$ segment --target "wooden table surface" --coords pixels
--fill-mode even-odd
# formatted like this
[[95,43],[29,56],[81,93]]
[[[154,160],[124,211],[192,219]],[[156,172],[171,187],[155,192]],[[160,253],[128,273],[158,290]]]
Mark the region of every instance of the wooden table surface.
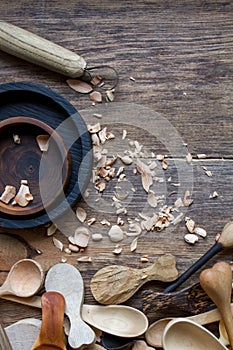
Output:
[[[109,227],[100,223],[105,219],[114,225],[120,216],[124,222],[123,230],[128,232],[129,221],[140,218],[139,213],[157,212],[159,207],[148,209],[146,192],[142,189],[140,175],[134,173],[135,163],[125,167],[127,182],[135,190],[124,206],[128,213],[116,214],[112,197],[122,183],[115,178],[108,182],[100,201],[90,180],[90,197],[79,199],[72,212],[79,206],[85,209],[88,219],[97,219],[89,228],[92,233],[102,233],[103,239],[97,243],[91,239],[85,251],[68,255],[53,245],[53,236],[68,246],[67,234],[58,230],[52,237],[48,237],[46,226],[19,230],[1,229],[0,262],[0,283],[3,283],[12,264],[21,258],[30,257],[41,263],[45,272],[64,257],[81,271],[85,285],[85,302],[96,303],[90,291],[90,280],[97,270],[105,266],[116,264],[137,268],[147,267],[166,252],[175,255],[179,275],[207,251],[215,243],[215,237],[232,218],[233,155],[233,125],[232,121],[233,99],[233,39],[233,5],[231,1],[220,0],[212,1],[159,1],[110,1],[86,0],[56,1],[30,0],[4,1],[0,2],[0,19],[8,21],[76,52],[85,58],[89,67],[103,65],[110,65],[118,72],[119,81],[114,94],[114,101],[94,105],[87,95],[76,92],[67,85],[66,77],[26,62],[0,51],[0,83],[27,81],[43,85],[56,91],[68,100],[79,112],[87,124],[93,125],[99,123],[115,134],[115,140],[108,140],[104,146],[110,154],[121,155],[129,148],[129,139],[143,145],[143,156],[149,155],[145,162],[154,161],[150,153],[166,155],[169,168],[163,170],[161,161],[157,161],[155,172],[160,181],[155,183],[156,195],[164,196],[163,204],[173,205],[176,199],[183,196],[186,190],[191,191],[192,205],[178,209],[184,214],[182,221],[175,225],[171,224],[162,231],[142,231],[138,238],[137,251],[130,252],[130,244],[134,237],[126,236],[119,244],[123,248],[120,255],[112,254],[116,244],[108,238]],[[2,300],[0,304],[0,321],[5,326],[26,317],[41,317],[40,311]],[[193,219],[196,225],[207,230],[207,237],[192,245],[185,242],[184,237],[187,232],[185,217]],[[162,291],[166,285],[152,281],[143,287],[126,303],[141,309],[143,290]],[[227,250],[218,254],[204,266],[209,267],[221,260],[232,262],[232,250]],[[79,223],[65,214],[59,221],[73,234]],[[198,281],[199,271],[185,282],[184,287]],[[76,261],[82,256],[92,257],[92,262],[86,263]],[[193,160],[188,164],[186,156],[190,153]],[[140,261],[144,255],[148,256],[148,263]],[[122,140],[123,130],[127,130],[126,140]],[[118,160],[114,166],[118,170],[122,163]],[[159,317],[155,314],[150,318],[151,322]],[[164,317],[170,315],[168,310],[163,313]],[[101,199],[105,203],[102,211]],[[11,241],[18,238],[18,244]],[[212,198],[215,191],[217,196]]]

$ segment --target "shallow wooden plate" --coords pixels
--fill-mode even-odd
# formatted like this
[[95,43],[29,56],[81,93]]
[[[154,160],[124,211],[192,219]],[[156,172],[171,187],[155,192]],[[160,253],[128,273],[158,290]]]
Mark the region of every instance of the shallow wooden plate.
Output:
[[[71,159],[62,139],[50,126],[43,122],[34,118],[24,117],[16,117],[8,118],[0,122],[0,193],[2,193],[6,185],[12,185],[18,190],[22,180],[27,180],[33,199],[27,206],[12,205],[12,201],[6,204],[0,200],[0,212],[12,215],[29,215],[38,213],[56,202],[67,184],[70,176],[70,171]],[[49,138],[49,146],[46,152],[41,151],[37,142],[37,136],[46,134]],[[17,134],[20,139],[20,143],[15,143],[12,136]]]
[[62,138],[71,155],[71,169],[70,180],[66,187],[64,192],[65,196],[53,206],[51,204],[49,212],[43,211],[27,216],[11,215],[4,213],[0,213],[0,227],[5,228],[30,228],[39,226],[54,220],[65,212],[76,203],[80,196],[84,191],[90,179],[92,166],[92,149],[90,137],[85,123],[78,111],[64,97],[52,90],[44,86],[28,82],[18,82],[0,85],[0,121],[10,117],[20,116],[21,115],[39,120],[44,122],[54,129]]

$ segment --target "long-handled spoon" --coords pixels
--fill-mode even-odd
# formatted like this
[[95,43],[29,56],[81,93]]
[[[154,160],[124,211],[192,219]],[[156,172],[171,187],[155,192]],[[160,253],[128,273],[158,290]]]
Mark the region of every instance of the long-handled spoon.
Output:
[[[82,319],[87,323],[104,332],[120,337],[130,338],[139,336],[147,330],[148,326],[148,320],[144,313],[132,307],[123,305],[110,305],[106,306],[100,305],[93,305],[83,304],[82,306],[81,313]],[[4,296],[3,299],[38,308],[41,308],[41,298],[37,296],[29,297],[31,298],[22,298],[14,296]]]
[[[224,249],[228,249],[233,247],[233,222],[228,222],[224,227],[221,234],[217,235],[215,244],[198,260],[185,272],[179,276],[179,278],[171,284],[161,293],[147,290],[142,292],[143,306],[143,310],[147,316],[151,313],[151,317],[158,309],[161,304],[163,308],[165,304],[174,305],[174,298],[176,299],[178,294],[174,293],[170,293],[173,291],[184,282],[211,258],[217,253]],[[183,301],[180,303],[182,310],[192,312],[191,307],[189,311],[185,309],[186,303],[182,305]],[[191,306],[196,306],[194,300],[192,300]],[[201,310],[201,304],[200,306],[200,310],[196,310],[199,312],[207,310]],[[175,306],[179,306],[175,302]]]
[[33,260],[29,259],[22,259],[15,263],[12,267],[4,283],[0,288],[0,296],[11,294],[9,295],[15,295],[21,297],[29,297],[33,295],[38,292],[42,285],[44,278],[44,274],[40,264]]
[[42,323],[39,335],[36,340],[32,347],[32,350],[50,350],[54,349],[61,350],[67,350],[64,342],[63,325],[64,316],[65,302],[64,297],[60,293],[54,292],[47,292],[42,295]]
[[231,310],[230,305],[232,289],[232,273],[231,268],[229,264],[225,262],[220,262],[215,264],[212,268],[202,271],[200,275],[200,283],[202,287],[214,302],[217,306],[224,322],[228,336],[231,347],[233,349],[233,322]]
[[227,350],[227,348],[208,330],[204,327],[190,320],[183,318],[178,318],[169,322],[164,331],[162,343],[164,350],[204,350],[208,349],[215,350]]
[[[162,347],[162,337],[166,326],[171,320],[176,318],[163,318],[151,324],[147,330],[145,335],[147,343],[152,346],[157,347]],[[215,322],[220,321],[221,317],[221,315],[218,310],[219,309],[215,309],[210,311],[192,316],[186,317],[185,318],[193,321],[201,325],[204,325]],[[231,305],[231,311],[233,315],[233,302]]]
[[12,348],[6,333],[2,325],[0,323],[0,350],[12,350]]
[[107,266],[101,269],[92,277],[90,285],[91,290],[94,297],[99,303],[107,305],[112,304],[121,304],[127,300],[145,283],[152,280],[157,280],[167,282],[172,281],[177,278],[178,274],[176,267],[176,259],[170,254],[165,254],[159,258],[149,267],[141,269],[131,268],[126,266],[116,265]]

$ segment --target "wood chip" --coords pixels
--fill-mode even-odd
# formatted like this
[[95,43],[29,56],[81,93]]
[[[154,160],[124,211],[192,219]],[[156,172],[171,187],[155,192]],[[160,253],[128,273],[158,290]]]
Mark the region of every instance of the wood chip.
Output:
[[19,135],[15,134],[13,134],[13,140],[15,144],[20,144],[21,143],[21,139],[20,139]]
[[43,152],[47,152],[49,147],[49,142],[50,136],[48,135],[38,135],[36,138],[37,143],[42,153]]
[[15,197],[16,193],[16,189],[15,187],[10,185],[6,185],[4,191],[1,195],[0,199],[3,203],[7,204]]
[[102,101],[102,95],[101,93],[97,91],[94,91],[90,93],[89,96],[92,101],[97,103],[101,103]]
[[194,234],[190,233],[188,235],[187,233],[184,237],[185,242],[186,242],[193,245],[194,244],[198,241],[198,236]]
[[103,238],[102,234],[98,233],[93,233],[92,236],[92,240],[96,242],[98,242],[102,240]]
[[90,237],[90,232],[87,227],[83,226],[79,226],[75,231],[74,238],[75,243],[78,247],[85,248],[87,247]]
[[206,230],[200,227],[195,227],[194,232],[195,234],[204,238],[208,235],[207,234]]
[[77,258],[78,263],[79,262],[88,263],[90,263],[92,262],[92,258],[89,256],[83,256],[79,258]]
[[193,220],[190,218],[186,218],[186,226],[189,232],[192,233],[194,232],[195,224],[194,220]]
[[101,130],[101,126],[100,123],[97,123],[93,125],[87,125],[88,130],[91,134],[99,132]]
[[113,89],[111,90],[107,90],[106,92],[107,100],[111,102],[115,101],[114,100],[114,91],[116,90]]
[[190,198],[190,191],[187,190],[185,193],[183,200],[184,206],[188,207],[189,206],[193,203],[193,199]]
[[113,225],[110,229],[108,233],[108,235],[109,237],[112,242],[118,242],[123,240],[124,236],[123,230],[117,225]]
[[158,199],[156,195],[152,192],[149,192],[147,199],[148,204],[152,207],[155,208],[157,207],[158,203]]
[[192,161],[192,157],[191,153],[188,153],[186,156],[186,160],[189,165]]
[[53,237],[53,243],[55,246],[56,247],[61,251],[63,251],[64,245],[63,247],[63,243],[59,240],[57,238]]
[[33,196],[31,195],[30,190],[28,185],[24,183],[24,180],[22,180],[21,183],[21,185],[15,197],[14,198],[13,205],[17,204],[20,206],[24,207],[28,205],[30,201],[34,200],[33,199]]
[[56,232],[57,228],[57,227],[54,223],[48,227],[47,230],[47,236],[51,236]]
[[135,238],[134,239],[131,243],[130,246],[130,251],[132,252],[136,251],[137,247],[138,239],[137,237]]
[[76,212],[76,216],[79,220],[80,222],[84,222],[87,216],[87,215],[86,211],[82,208],[81,207],[77,207]]
[[87,94],[94,90],[93,89],[91,85],[81,80],[75,79],[69,79],[66,81],[69,86],[70,87],[74,90],[80,93]]
[[113,254],[116,255],[120,255],[122,251],[122,247],[118,245],[116,245],[113,251]]

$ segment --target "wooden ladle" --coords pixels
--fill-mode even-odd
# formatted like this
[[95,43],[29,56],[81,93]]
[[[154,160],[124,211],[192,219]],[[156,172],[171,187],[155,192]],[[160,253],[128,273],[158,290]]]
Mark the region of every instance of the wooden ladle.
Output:
[[91,290],[94,297],[98,302],[105,305],[114,304],[121,304],[127,300],[145,283],[152,280],[157,280],[167,282],[175,280],[178,276],[178,272],[176,268],[176,259],[170,254],[165,254],[157,259],[151,266],[141,269],[132,268],[125,266],[115,265],[107,266],[101,269],[92,277],[90,285]]
[[42,323],[39,335],[36,340],[31,350],[54,350],[52,349],[61,350],[67,350],[64,342],[63,325],[65,305],[65,300],[63,296],[59,293],[55,292],[47,292],[42,295]]
[[41,287],[43,283],[44,277],[44,273],[39,263],[33,260],[29,259],[22,259],[15,263],[12,267],[4,283],[0,288],[0,296],[11,294],[9,295],[15,295],[21,297],[29,297],[33,295],[38,292]]
[[200,283],[202,287],[217,306],[222,317],[228,336],[231,347],[233,349],[233,321],[230,303],[231,305],[232,281],[232,273],[231,268],[229,264],[225,262],[217,262],[212,268],[202,271],[200,275]]

